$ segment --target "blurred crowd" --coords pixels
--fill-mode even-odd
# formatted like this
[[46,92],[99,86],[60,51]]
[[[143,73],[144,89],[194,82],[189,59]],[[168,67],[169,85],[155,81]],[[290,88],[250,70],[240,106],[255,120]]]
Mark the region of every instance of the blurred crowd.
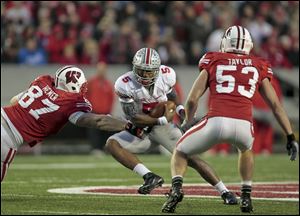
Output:
[[273,67],[281,67],[290,68],[299,66],[299,2],[295,1],[255,2],[238,1],[234,2],[208,1],[147,1],[99,1],[1,1],[1,62],[37,65],[50,63],[69,64],[95,64],[100,61],[110,64],[116,63],[129,64],[135,52],[145,46],[157,49],[162,59],[162,63],[170,65],[187,64],[197,65],[200,57],[207,51],[218,51],[220,40],[224,30],[231,25],[241,25],[249,29],[255,44],[253,53],[266,58],[270,60]]

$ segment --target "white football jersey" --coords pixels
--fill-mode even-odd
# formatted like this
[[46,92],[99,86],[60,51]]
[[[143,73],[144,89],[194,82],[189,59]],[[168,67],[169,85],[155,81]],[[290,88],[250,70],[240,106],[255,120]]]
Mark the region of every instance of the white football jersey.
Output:
[[174,70],[170,67],[161,64],[159,74],[156,80],[154,85],[153,94],[149,93],[148,89],[138,82],[135,79],[134,73],[132,71],[128,72],[123,75],[119,77],[115,83],[115,90],[121,102],[130,103],[135,102],[139,108],[140,113],[149,113],[159,102],[163,102],[168,100],[166,95],[171,92],[173,87],[176,82],[176,74]]

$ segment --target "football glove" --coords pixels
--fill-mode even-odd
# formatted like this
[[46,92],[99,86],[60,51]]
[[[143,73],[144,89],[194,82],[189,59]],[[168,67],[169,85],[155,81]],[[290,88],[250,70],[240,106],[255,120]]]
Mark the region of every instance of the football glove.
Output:
[[287,138],[288,141],[287,142],[286,148],[288,152],[289,157],[290,155],[290,160],[292,161],[296,160],[297,154],[298,156],[299,148],[299,147],[294,135],[295,134],[290,134],[292,135],[288,135]]
[[182,124],[185,118],[185,109],[183,105],[178,105],[176,108],[176,114],[179,116],[180,124]]
[[128,121],[125,127],[125,131],[126,130],[131,134],[141,139],[143,139],[147,134],[151,132],[152,127],[146,127],[144,128],[138,127],[134,125],[129,121]]

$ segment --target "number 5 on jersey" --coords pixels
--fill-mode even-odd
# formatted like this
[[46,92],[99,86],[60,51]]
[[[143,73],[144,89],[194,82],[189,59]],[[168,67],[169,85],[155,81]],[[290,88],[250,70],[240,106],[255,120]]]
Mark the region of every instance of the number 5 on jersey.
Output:
[[[235,87],[235,78],[231,75],[223,75],[223,71],[237,71],[237,67],[233,65],[218,65],[217,67],[216,76],[216,80],[218,84],[216,86],[216,91],[219,93],[230,93],[234,91]],[[249,79],[248,84],[251,86],[249,90],[245,90],[245,86],[241,85],[238,86],[238,92],[242,95],[248,98],[252,98],[255,92],[256,86],[256,84],[258,80],[259,75],[257,69],[251,66],[247,67],[243,67],[240,73],[247,74],[252,71],[253,75],[252,79]],[[227,86],[225,86],[221,85],[225,82],[229,82]]]
[[[22,108],[28,108],[34,101],[36,99],[42,96],[43,96],[43,91],[37,86],[31,86],[26,93],[22,96],[18,102]],[[48,113],[53,112],[59,109],[59,106],[53,103],[48,99],[44,99],[40,101],[46,106],[46,107],[38,109],[32,110],[34,109],[30,109],[29,113],[37,120],[39,119],[41,114],[45,114]],[[26,101],[24,100],[27,99]]]

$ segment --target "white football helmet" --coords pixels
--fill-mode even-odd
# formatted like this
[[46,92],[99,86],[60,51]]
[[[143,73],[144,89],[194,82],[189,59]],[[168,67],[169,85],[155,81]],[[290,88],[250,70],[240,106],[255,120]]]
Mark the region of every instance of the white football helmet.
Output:
[[[149,86],[155,83],[156,80],[159,74],[159,70],[161,63],[161,61],[159,55],[154,49],[150,48],[143,48],[139,50],[138,50],[135,55],[132,62],[133,66],[133,72],[137,81],[143,85],[145,86]],[[147,76],[144,76],[146,72]]]
[[71,65],[67,65],[67,66],[62,67],[57,70],[55,76],[55,87],[61,90],[62,90],[73,93],[85,93],[87,81],[83,72],[81,69],[75,66]]
[[250,52],[253,47],[253,44],[251,36],[249,32],[246,28],[239,26],[230,26],[225,32],[222,38],[220,46],[220,51],[223,52],[232,52],[238,54],[245,54],[249,55]]

